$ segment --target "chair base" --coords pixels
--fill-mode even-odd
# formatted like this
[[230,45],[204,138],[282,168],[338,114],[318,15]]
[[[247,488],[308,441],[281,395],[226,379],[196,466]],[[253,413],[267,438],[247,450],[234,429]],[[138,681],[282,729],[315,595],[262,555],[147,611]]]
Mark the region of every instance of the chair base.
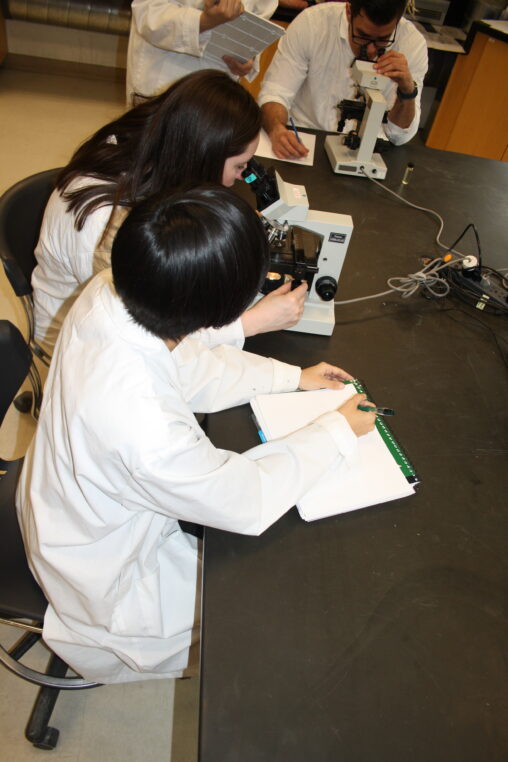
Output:
[[[34,747],[44,750],[51,750],[55,748],[57,744],[59,735],[59,730],[48,725],[57,699],[60,691],[56,688],[45,687],[41,687],[36,698],[25,732],[26,739],[31,742]],[[56,677],[65,677],[68,667],[66,663],[55,654],[52,654],[48,663],[46,674]]]
[[[49,722],[60,691],[58,688],[43,686],[39,691],[33,705],[32,711],[25,730],[25,736],[33,746],[42,750],[52,750],[56,747],[59,736],[59,729],[49,726]],[[28,632],[11,648],[9,655],[17,660],[21,658],[42,638],[38,633]],[[54,677],[65,677],[69,666],[56,654],[51,653],[46,669],[46,675]]]
[[23,392],[14,399],[14,407],[21,413],[25,414],[31,412],[33,403],[33,395],[31,391]]

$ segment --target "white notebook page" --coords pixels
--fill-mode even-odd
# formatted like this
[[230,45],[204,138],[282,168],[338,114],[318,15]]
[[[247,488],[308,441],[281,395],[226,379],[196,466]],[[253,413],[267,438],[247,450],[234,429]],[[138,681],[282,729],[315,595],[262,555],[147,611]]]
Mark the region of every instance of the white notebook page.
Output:
[[[350,466],[339,456],[333,466],[302,498],[297,507],[303,519],[309,521],[381,503],[413,494],[415,489],[407,480],[377,429],[358,439],[358,455],[355,463]],[[298,392],[267,395],[259,395],[250,402],[260,427],[268,440],[282,437],[306,425],[325,412],[335,410],[357,391],[352,384],[348,384],[341,390],[323,390],[311,392]]]

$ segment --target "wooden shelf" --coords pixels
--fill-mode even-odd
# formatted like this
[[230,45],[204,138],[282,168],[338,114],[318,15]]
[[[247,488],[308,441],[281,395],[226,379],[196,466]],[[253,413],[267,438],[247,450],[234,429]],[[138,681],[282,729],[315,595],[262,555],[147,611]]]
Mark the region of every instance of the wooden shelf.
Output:
[[426,143],[429,147],[458,152],[488,158],[508,161],[508,42],[490,35],[482,30],[477,32],[469,53],[457,59],[435,118]]

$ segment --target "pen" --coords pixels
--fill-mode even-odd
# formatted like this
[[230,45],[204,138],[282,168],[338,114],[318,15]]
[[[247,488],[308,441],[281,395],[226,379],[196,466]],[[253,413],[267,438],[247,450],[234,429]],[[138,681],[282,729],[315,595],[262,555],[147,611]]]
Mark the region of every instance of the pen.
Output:
[[294,121],[292,117],[289,117],[289,120],[293,131],[299,143],[302,144],[300,137],[295,125]]
[[372,405],[363,405],[361,404],[357,406],[359,410],[367,412],[374,412],[378,415],[389,416],[393,416],[396,412],[392,409],[384,407],[376,407]]

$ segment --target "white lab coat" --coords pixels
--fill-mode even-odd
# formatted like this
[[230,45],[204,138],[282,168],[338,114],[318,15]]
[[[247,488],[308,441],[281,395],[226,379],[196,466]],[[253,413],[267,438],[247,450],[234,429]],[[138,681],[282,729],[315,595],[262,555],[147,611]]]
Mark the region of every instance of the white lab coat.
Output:
[[[200,15],[204,8],[204,0],[132,0],[132,17],[127,60],[127,102],[130,103],[134,93],[145,96],[157,95],[179,78],[196,70],[207,68],[216,68],[231,73],[225,63],[214,63],[203,57],[210,38],[210,31],[199,34]],[[271,17],[277,6],[277,0],[243,0],[244,9],[267,19]],[[249,78],[255,76],[258,70],[256,63]]]
[[[313,6],[300,13],[290,25],[285,35],[279,42],[278,49],[264,77],[258,101],[260,105],[273,101],[284,105],[299,126],[336,132],[341,111],[336,106],[341,100],[353,98],[356,86],[351,76],[351,66],[354,56],[349,41],[345,3],[331,2]],[[416,134],[420,120],[420,105],[423,82],[428,66],[428,55],[425,39],[410,21],[403,18],[399,21],[394,45],[391,49],[401,53],[406,57],[411,74],[418,87],[418,94],[415,100],[415,116],[409,128],[402,128],[388,121],[383,127],[386,137],[396,145],[403,144]],[[396,99],[396,84],[390,81],[382,91],[390,110]]]
[[[127,208],[118,208],[107,235],[102,241],[103,234],[112,212],[112,205],[107,205],[99,208],[89,215],[81,231],[76,231],[74,215],[67,210],[67,203],[56,189],[51,195],[45,210],[35,254],[37,263],[32,275],[35,327],[35,337],[51,355],[64,319],[70,308],[92,276],[110,266],[112,244],[117,230],[127,213]],[[211,329],[200,333],[201,339],[211,347],[221,343],[230,343],[241,348],[244,342],[243,328],[240,319],[218,331]],[[92,185],[99,182],[91,178],[80,178],[69,185],[69,192],[85,185]]]
[[47,643],[81,675],[101,683],[178,676],[186,669],[190,644],[196,637],[199,619],[199,563],[197,541],[179,528],[178,519],[257,536],[289,509],[329,467],[356,454],[356,438],[342,415],[331,412],[287,438],[259,446],[243,454],[215,449],[198,424],[192,411],[208,412],[244,403],[257,393],[295,390],[301,369],[226,346],[211,350],[196,339],[186,339],[173,351],[131,320],[113,289],[110,269],[95,276],[68,314],[56,346],[35,438],[28,450],[18,490],[18,513],[31,567],[49,601],[42,634]]

